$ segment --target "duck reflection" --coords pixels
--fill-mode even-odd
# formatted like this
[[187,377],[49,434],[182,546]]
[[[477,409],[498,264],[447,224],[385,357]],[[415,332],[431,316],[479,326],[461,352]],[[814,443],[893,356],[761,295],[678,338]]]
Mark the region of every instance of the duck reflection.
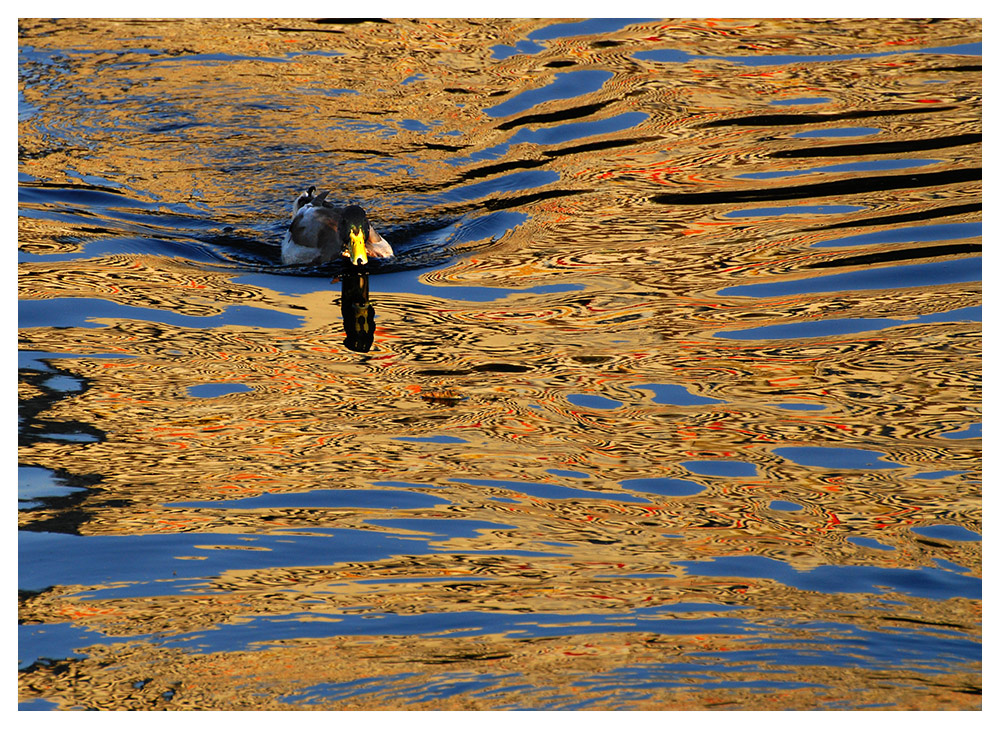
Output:
[[375,314],[369,298],[369,273],[347,266],[342,277],[342,285],[341,308],[346,336],[344,345],[353,351],[360,352],[368,352],[372,347],[375,328]]

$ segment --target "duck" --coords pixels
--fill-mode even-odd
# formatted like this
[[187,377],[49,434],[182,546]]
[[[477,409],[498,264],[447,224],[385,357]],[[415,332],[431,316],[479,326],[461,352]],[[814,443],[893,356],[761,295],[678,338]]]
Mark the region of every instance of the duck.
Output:
[[328,190],[317,194],[315,186],[311,186],[294,200],[291,223],[282,244],[282,263],[286,265],[301,265],[326,263],[341,257],[347,258],[350,264],[355,267],[366,265],[370,257],[384,259],[394,257],[392,246],[371,226],[365,209],[355,204],[339,208],[327,202]]

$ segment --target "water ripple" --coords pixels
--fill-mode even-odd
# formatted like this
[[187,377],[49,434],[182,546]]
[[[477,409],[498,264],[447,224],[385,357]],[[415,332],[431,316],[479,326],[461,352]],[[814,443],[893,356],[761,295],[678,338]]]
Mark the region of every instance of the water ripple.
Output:
[[[979,20],[547,19],[29,19],[19,19],[18,103],[19,697],[21,709],[202,710],[371,709],[981,709],[982,523],[982,28]],[[342,266],[281,266],[280,247],[296,196],[310,184],[363,207],[397,254],[360,274]]]

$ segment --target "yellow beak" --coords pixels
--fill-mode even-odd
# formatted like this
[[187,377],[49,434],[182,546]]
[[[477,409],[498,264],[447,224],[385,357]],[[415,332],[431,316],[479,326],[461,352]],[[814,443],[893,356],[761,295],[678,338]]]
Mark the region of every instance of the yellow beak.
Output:
[[349,235],[350,239],[350,259],[353,265],[358,265],[367,264],[368,259],[362,230],[355,229],[350,231]]

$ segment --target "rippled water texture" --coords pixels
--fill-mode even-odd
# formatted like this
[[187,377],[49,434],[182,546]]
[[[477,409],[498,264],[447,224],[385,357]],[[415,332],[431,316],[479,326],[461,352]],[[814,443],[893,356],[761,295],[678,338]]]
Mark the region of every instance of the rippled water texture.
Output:
[[[22,709],[707,709],[979,709],[981,680],[981,23],[950,21],[194,21],[22,20],[19,25],[19,459],[20,699]],[[311,184],[364,207],[399,256],[359,277],[338,268],[282,267],[278,251],[295,195]]]

